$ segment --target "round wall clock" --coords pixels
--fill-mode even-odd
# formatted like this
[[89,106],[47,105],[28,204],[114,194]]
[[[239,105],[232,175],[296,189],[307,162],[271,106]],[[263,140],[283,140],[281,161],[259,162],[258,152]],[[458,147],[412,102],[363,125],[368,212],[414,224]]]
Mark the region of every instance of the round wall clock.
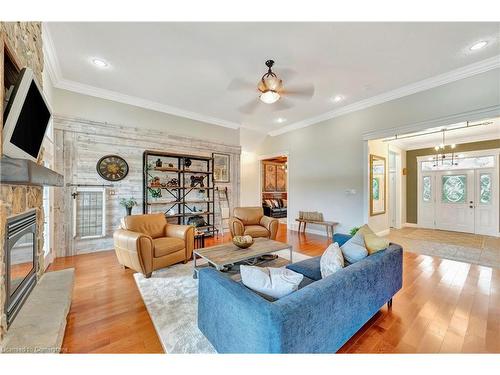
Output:
[[106,155],[100,159],[97,163],[96,168],[99,175],[103,178],[109,181],[117,181],[121,180],[127,176],[129,169],[127,162],[119,156],[115,155]]

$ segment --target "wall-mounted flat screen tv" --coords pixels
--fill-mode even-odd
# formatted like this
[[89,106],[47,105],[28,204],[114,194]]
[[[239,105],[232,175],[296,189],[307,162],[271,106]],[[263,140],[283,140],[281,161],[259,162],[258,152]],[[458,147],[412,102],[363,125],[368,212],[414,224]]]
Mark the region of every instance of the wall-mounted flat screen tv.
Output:
[[51,117],[51,109],[40,87],[36,81],[32,70],[28,68],[23,68],[21,72],[12,92],[5,110],[3,119],[4,123],[2,134],[3,142],[3,154],[9,157],[28,159],[33,161],[37,161],[44,137],[46,131]]

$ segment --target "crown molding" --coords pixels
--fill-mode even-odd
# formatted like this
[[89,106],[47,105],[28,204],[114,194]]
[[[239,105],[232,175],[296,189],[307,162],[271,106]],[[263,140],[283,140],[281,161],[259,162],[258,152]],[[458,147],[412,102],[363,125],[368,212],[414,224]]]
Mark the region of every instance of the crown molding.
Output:
[[233,129],[238,129],[241,124],[181,109],[164,104],[110,90],[100,88],[64,78],[60,67],[52,37],[49,29],[46,23],[42,23],[43,49],[49,76],[54,87],[74,92],[104,99],[135,106],[185,118],[206,123]]
[[[45,64],[54,87],[91,96],[178,116],[210,124],[236,129],[243,127],[241,124],[185,110],[138,97],[132,96],[66,79],[62,75],[62,71],[57,56],[55,47],[47,24],[43,22],[42,26],[43,48],[45,59]],[[485,72],[500,67],[500,54],[490,58],[420,81],[356,102],[308,119],[287,125],[267,133],[271,136],[275,136],[306,127],[337,117],[400,98]]]
[[334,118],[386,102],[430,89],[492,70],[500,67],[500,55],[496,55],[488,59],[477,62],[436,76],[377,95],[345,106],[340,108],[306,120],[294,123],[272,131],[268,133],[271,136],[275,136],[306,127]]

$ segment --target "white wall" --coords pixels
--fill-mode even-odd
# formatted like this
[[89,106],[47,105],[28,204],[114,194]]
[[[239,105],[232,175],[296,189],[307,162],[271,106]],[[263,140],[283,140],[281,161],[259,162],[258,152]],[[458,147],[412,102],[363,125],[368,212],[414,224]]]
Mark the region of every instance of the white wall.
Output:
[[[286,150],[290,156],[290,187],[289,212],[291,217],[297,216],[299,210],[318,210],[323,212],[326,220],[336,220],[341,223],[337,230],[346,233],[350,228],[364,223],[366,209],[363,196],[366,166],[364,145],[362,138],[364,133],[382,129],[389,129],[406,125],[493,106],[500,105],[500,69],[497,69],[409,96],[352,113],[305,128],[274,137],[266,137],[258,152],[260,154],[269,154]],[[346,191],[354,188],[355,194],[351,195]],[[310,228],[322,231],[324,228]]]
[[54,103],[54,112],[59,115],[99,122],[106,122],[122,126],[156,130],[170,134],[191,137],[211,141],[216,141],[222,144],[239,145],[239,131],[237,130],[201,122],[121,103],[59,89],[55,89],[53,93]]
[[266,134],[258,131],[251,130],[247,128],[240,128],[240,144],[242,149],[241,158],[241,191],[240,196],[241,202],[241,206],[261,206],[261,195],[259,182],[260,178],[260,163],[258,150],[262,143],[266,139]]

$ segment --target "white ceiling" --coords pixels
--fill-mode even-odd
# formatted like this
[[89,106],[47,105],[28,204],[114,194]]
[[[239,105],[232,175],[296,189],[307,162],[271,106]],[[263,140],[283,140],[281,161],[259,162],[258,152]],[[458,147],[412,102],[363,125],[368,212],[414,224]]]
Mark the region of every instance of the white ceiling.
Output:
[[[444,128],[451,129],[445,132],[445,144],[450,145],[497,139],[499,140],[499,147],[500,145],[500,118],[496,118],[473,123],[470,124],[478,124],[492,122],[492,124],[477,126],[473,126],[469,128],[460,128],[466,125],[466,123],[453,124],[446,127],[428,129],[420,133],[425,133],[442,130]],[[420,135],[415,137],[392,140],[389,143],[398,147],[404,150],[411,150],[434,147],[442,143],[442,132],[430,134]]]
[[[469,75],[500,66],[500,23],[206,23],[51,23],[45,24],[45,46],[51,78],[58,87],[230,127],[242,126],[273,133],[312,123],[321,118],[359,107],[358,102],[376,104],[381,93],[385,95],[386,100],[418,91],[444,82],[431,78],[473,64],[478,65],[477,70],[468,68]],[[265,70],[264,62],[271,58],[276,61],[275,72],[284,80],[284,87],[309,83],[315,84],[315,95],[308,101],[295,100],[293,108],[280,111],[272,111],[273,105],[260,104],[258,113],[244,116],[237,108],[258,96],[256,91],[231,91],[227,88],[233,79],[238,78],[257,83]],[[105,59],[111,65],[105,69],[99,69],[90,62],[95,57]],[[486,40],[490,43],[483,49],[473,52],[468,47],[480,40]],[[336,104],[330,99],[340,94],[346,99]],[[411,85],[422,80],[427,80],[425,85]],[[392,97],[386,94],[400,88]],[[278,118],[287,119],[278,124]],[[286,75],[292,69],[295,73]]]

